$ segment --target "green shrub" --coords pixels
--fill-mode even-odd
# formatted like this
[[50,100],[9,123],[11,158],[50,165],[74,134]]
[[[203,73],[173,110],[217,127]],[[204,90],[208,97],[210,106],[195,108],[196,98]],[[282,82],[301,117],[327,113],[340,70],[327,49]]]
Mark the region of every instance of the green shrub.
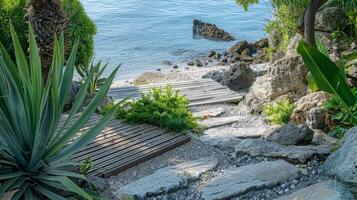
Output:
[[[116,112],[116,117],[124,120],[128,122],[142,123],[146,123],[156,125],[163,128],[173,131],[180,132],[185,132],[189,130],[192,130],[196,132],[200,129],[196,119],[188,109],[188,101],[186,97],[182,96],[176,91],[173,90],[170,85],[167,85],[165,89],[161,88],[153,88],[146,94],[142,94],[142,97],[136,100],[124,100],[121,104]],[[109,105],[104,108],[104,112],[110,110],[111,105]]]
[[90,62],[93,55],[94,47],[94,36],[96,33],[96,27],[93,21],[89,18],[84,9],[80,1],[81,0],[62,0],[63,6],[69,20],[68,29],[69,34],[70,38],[70,41],[74,42],[78,38],[80,38],[78,49],[77,58],[77,64],[85,66],[88,66]]
[[[79,44],[78,48],[76,64],[80,64],[86,66],[88,66],[93,55],[94,47],[94,36],[96,33],[96,28],[94,23],[87,15],[84,9],[79,0],[62,0],[63,7],[66,13],[69,20],[68,28],[69,42],[71,42],[70,46],[74,43],[77,38],[79,38]],[[20,42],[24,49],[27,49],[27,46],[25,34],[27,30],[26,28],[25,17],[27,4],[27,0],[0,0],[0,40],[6,48],[8,52],[13,52],[13,48],[11,40],[11,35],[9,30],[9,26],[10,20],[18,32]]]
[[0,199],[9,192],[15,192],[13,199],[54,199],[62,200],[67,198],[62,197],[63,191],[69,192],[89,200],[94,198],[76,184],[80,180],[86,180],[85,176],[68,170],[74,165],[70,160],[73,154],[84,147],[93,140],[110,121],[115,111],[109,112],[101,118],[99,122],[78,136],[79,130],[86,124],[108,91],[118,69],[115,69],[90,103],[76,120],[77,113],[86,95],[88,80],[79,91],[73,103],[72,109],[63,124],[59,125],[63,109],[66,103],[73,77],[77,46],[76,42],[65,67],[64,64],[64,36],[54,42],[54,58],[48,81],[44,83],[42,77],[39,52],[32,29],[29,29],[29,58],[28,61],[21,47],[13,27],[11,25],[10,29],[13,39],[16,61],[14,63],[3,46],[0,42],[0,169]]
[[268,104],[264,105],[263,110],[263,114],[264,114],[267,121],[271,124],[281,125],[284,124],[288,123],[295,107],[289,100],[285,99],[286,100],[277,101],[276,103],[272,104]]
[[[324,108],[328,111],[330,116],[334,123],[333,124],[331,135],[340,138],[342,138],[345,132],[350,128],[354,126],[357,126],[357,104],[350,106],[347,108],[345,104],[342,102],[338,96],[333,96],[326,101],[324,105]],[[352,91],[357,100],[357,88],[354,88]]]
[[27,2],[26,0],[1,0],[0,3],[0,40],[3,44],[8,52],[14,52],[14,48],[13,48],[11,36],[10,29],[9,25],[11,21],[15,29],[17,30],[19,39],[24,48],[27,49],[27,45],[25,35],[26,30],[25,19],[26,10],[25,9]]

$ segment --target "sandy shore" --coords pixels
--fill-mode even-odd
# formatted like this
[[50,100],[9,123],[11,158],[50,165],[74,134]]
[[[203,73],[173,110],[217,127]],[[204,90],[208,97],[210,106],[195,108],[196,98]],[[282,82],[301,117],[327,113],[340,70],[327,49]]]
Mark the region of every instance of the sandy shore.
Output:
[[119,87],[137,85],[155,84],[160,83],[165,83],[181,81],[193,80],[197,80],[202,79],[202,76],[211,71],[218,70],[228,70],[230,66],[218,66],[200,67],[196,67],[192,67],[183,69],[174,69],[157,72],[146,72],[142,74],[135,79],[131,80],[125,80],[115,81],[112,85],[111,87]]

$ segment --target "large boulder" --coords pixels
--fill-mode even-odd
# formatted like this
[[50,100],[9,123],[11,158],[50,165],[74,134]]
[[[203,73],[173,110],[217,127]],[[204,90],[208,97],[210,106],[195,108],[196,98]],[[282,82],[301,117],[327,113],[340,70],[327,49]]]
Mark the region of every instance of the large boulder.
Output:
[[294,121],[296,123],[305,123],[308,113],[312,108],[317,107],[322,107],[327,98],[331,97],[330,96],[328,93],[322,92],[313,92],[315,93],[311,93],[299,99],[295,104],[296,107],[295,108],[292,115],[292,121]]
[[336,151],[328,157],[323,166],[322,171],[325,175],[327,175],[338,178],[341,181],[354,188],[355,191],[357,191],[357,152],[357,125],[348,131],[343,139],[341,143],[341,147]]
[[331,32],[340,28],[343,27],[346,21],[346,16],[341,8],[337,7],[327,7],[319,11],[316,15],[315,26],[315,30],[327,32]]
[[289,123],[285,125],[274,130],[270,132],[266,133],[265,137],[264,135],[265,140],[272,142],[276,142],[283,145],[295,145],[306,144],[310,144],[313,138],[313,136],[314,132],[307,125],[303,124],[296,125],[292,123]]
[[81,85],[81,84],[75,81],[73,81],[70,88],[67,99],[65,104],[64,109],[65,112],[70,110],[75,99],[80,89]]
[[277,61],[270,66],[266,75],[257,78],[253,85],[250,89],[246,97],[245,101],[247,105],[252,106],[262,105],[275,99],[280,96],[285,95],[293,96],[293,100],[305,95],[307,92],[307,85],[306,81],[307,69],[302,60],[300,56],[294,55],[296,56],[287,56]]
[[218,28],[215,24],[206,23],[195,19],[193,22],[193,33],[194,37],[200,36],[201,37],[212,40],[232,41],[234,40],[234,37],[222,29]]
[[230,48],[228,52],[234,54],[239,54],[239,55],[243,54],[244,51],[246,55],[247,52],[250,52],[250,54],[253,50],[252,45],[250,44],[245,40],[243,41],[241,41],[237,43],[233,46]]
[[326,126],[327,112],[324,108],[320,107],[312,107],[307,113],[306,120],[306,124],[312,129],[316,129],[327,130],[328,126]]
[[219,69],[221,70],[216,70],[210,71],[203,75],[202,78],[205,79],[210,79],[208,78],[215,80],[215,81],[220,83],[224,77],[225,74],[227,70],[223,69]]
[[307,187],[299,190],[289,195],[285,196],[275,199],[276,200],[354,200],[353,194],[342,184],[332,180],[327,180]]
[[231,66],[230,68],[225,74],[221,82],[223,86],[224,85],[227,86],[232,90],[237,91],[248,88],[252,85],[255,80],[255,74],[251,68],[245,64],[240,62],[236,64]]

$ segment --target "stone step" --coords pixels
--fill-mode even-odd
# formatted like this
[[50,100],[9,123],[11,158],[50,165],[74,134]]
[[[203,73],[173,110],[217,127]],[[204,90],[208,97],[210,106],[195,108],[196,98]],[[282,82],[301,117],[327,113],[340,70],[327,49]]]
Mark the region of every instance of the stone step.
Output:
[[211,157],[207,157],[198,160],[187,162],[173,166],[163,168],[158,170],[153,174],[133,182],[119,189],[119,191],[115,192],[115,196],[119,199],[135,198],[136,199],[143,199],[151,195],[157,195],[163,193],[174,191],[181,188],[186,187],[190,181],[196,180],[204,173],[208,171],[212,170],[216,167],[218,163],[217,159]]
[[331,152],[331,147],[326,145],[314,146],[308,145],[310,146],[286,146],[273,142],[266,141],[259,139],[245,139],[240,142],[236,147],[236,151],[239,152],[247,153],[253,156],[262,156],[283,159],[289,162],[296,164],[301,163],[305,163],[315,157],[321,159],[326,158]]
[[206,200],[213,200],[226,199],[234,197],[245,193],[253,189],[258,190],[266,188],[270,188],[287,181],[293,179],[297,178],[299,175],[299,170],[293,165],[285,161],[281,160],[277,160],[275,161],[266,161],[255,164],[243,166],[241,167],[227,170],[223,175],[218,177],[214,179],[206,185],[203,189],[202,198]]
[[205,131],[204,133],[205,134],[200,137],[200,140],[207,144],[215,146],[225,146],[234,145],[238,144],[241,140],[239,139],[254,138],[260,138],[267,129],[266,127],[247,127],[243,128],[225,127],[221,128],[217,127],[219,128],[212,128]]
[[203,118],[216,117],[223,114],[224,112],[225,114],[225,109],[222,107],[216,107],[218,108],[213,108],[206,110],[198,112],[193,112],[193,116],[199,118]]
[[275,199],[276,200],[354,200],[354,198],[350,191],[343,185],[334,180],[326,180],[328,181],[321,182],[307,187],[299,190],[289,195],[285,196]]
[[222,117],[206,119],[200,122],[201,125],[208,129],[211,128],[227,125],[232,124],[239,121],[244,119],[244,117],[238,116],[233,116],[231,117]]

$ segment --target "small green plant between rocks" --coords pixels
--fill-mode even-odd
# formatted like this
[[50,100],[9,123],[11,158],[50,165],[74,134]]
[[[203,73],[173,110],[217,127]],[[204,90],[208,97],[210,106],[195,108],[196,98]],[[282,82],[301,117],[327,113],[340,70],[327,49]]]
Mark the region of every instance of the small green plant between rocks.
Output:
[[[343,137],[345,132],[350,128],[357,125],[357,104],[352,105],[347,108],[345,104],[343,104],[341,100],[337,96],[333,96],[326,101],[324,105],[324,108],[328,111],[333,123],[332,132],[331,130],[330,135],[338,138],[342,138]],[[351,90],[356,98],[357,98],[357,88],[355,88]]]
[[289,103],[291,102],[287,99],[283,99],[285,100],[277,101],[276,103],[272,104],[268,104],[264,105],[263,109],[263,113],[265,117],[265,118],[270,124],[279,125],[285,124],[288,123],[295,107],[293,103]]
[[[198,119],[194,117],[188,107],[189,103],[186,97],[180,95],[177,90],[173,90],[171,86],[168,85],[164,88],[152,88],[148,93],[144,94],[137,100],[129,99],[124,100],[119,104],[121,104],[116,111],[116,118],[123,119],[128,122],[139,123],[146,123],[156,125],[162,128],[172,131],[184,133],[188,131],[192,131],[199,134],[202,130],[198,123]],[[102,112],[105,113],[111,110],[114,104],[109,104],[103,108]]]

